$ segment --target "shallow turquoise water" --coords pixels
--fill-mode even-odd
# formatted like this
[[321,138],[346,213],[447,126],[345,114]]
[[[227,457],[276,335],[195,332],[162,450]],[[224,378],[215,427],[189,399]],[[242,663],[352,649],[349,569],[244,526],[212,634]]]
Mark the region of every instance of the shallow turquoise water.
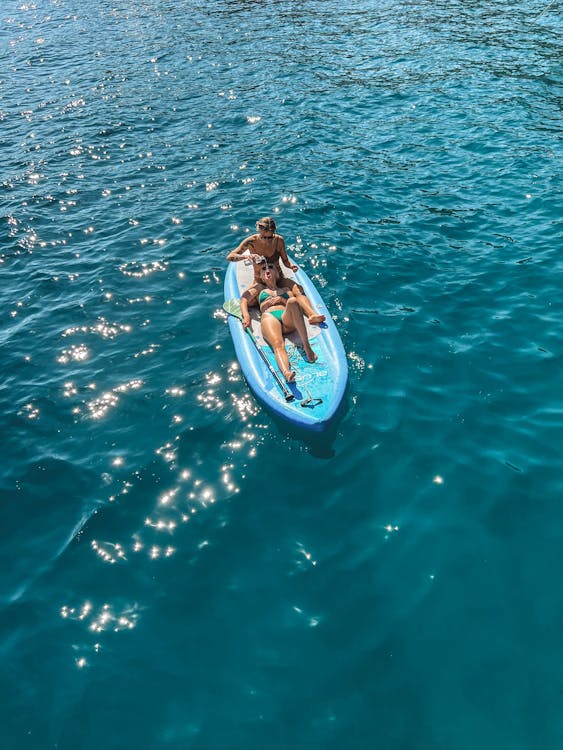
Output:
[[[2,5],[0,87],[2,218],[0,313],[2,425],[0,595],[2,748],[368,748],[434,750],[560,749],[562,735],[560,574],[563,417],[561,402],[561,113],[561,11],[548,3],[418,2],[171,2],[6,0]],[[225,255],[262,214],[275,214],[288,247],[320,288],[342,336],[351,366],[348,411],[321,446],[289,434],[256,404],[239,373],[221,307]]]

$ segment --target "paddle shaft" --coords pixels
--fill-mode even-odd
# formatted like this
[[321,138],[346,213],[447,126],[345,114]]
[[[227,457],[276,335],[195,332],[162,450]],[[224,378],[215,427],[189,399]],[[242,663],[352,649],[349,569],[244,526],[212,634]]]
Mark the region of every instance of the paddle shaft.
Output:
[[250,328],[246,328],[245,330],[255,345],[256,348],[271,373],[281,389],[287,402],[294,400],[294,396],[285,384],[270,362],[267,356],[262,349]]
[[250,328],[245,328],[242,322],[242,317],[239,306],[237,314],[228,303],[225,303],[224,308],[227,312],[238,319],[246,332],[253,342],[257,350],[267,367],[279,386],[287,402],[294,400],[295,396],[288,388],[274,368],[259,344]]

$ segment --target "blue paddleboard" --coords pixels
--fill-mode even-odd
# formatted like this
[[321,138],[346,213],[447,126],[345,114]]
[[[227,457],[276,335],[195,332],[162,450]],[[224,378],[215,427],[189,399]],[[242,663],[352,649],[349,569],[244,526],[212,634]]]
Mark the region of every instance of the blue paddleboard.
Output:
[[[290,334],[285,340],[292,370],[296,373],[295,383],[284,384],[295,398],[289,402],[257,350],[259,346],[278,375],[282,378],[271,348],[262,337],[260,327],[260,314],[257,307],[250,308],[255,344],[238,319],[229,315],[228,322],[236,353],[242,371],[249,385],[259,400],[277,415],[283,418],[296,427],[317,432],[325,430],[334,419],[344,398],[348,375],[346,355],[338,331],[315,286],[301,268],[295,273],[283,267],[285,277],[294,278],[300,284],[315,310],[326,316],[326,322],[317,326],[306,323],[310,342],[318,358],[315,363],[309,363],[306,359],[297,334]],[[253,281],[253,267],[250,261],[228,263],[224,286],[225,301],[233,299],[237,300]]]

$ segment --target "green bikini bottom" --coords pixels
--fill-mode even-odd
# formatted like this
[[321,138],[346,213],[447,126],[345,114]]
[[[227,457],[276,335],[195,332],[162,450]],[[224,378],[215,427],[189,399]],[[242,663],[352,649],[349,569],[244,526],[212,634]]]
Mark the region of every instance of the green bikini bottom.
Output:
[[266,311],[273,316],[278,320],[281,322],[282,318],[283,315],[285,310],[274,310],[270,311]]

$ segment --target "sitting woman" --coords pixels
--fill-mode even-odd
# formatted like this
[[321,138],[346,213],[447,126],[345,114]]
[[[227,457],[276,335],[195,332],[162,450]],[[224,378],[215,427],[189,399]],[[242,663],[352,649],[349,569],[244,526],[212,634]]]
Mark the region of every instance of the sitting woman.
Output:
[[280,264],[280,260],[285,267],[294,271],[298,271],[298,266],[290,262],[286,252],[284,239],[281,235],[276,233],[276,222],[270,217],[264,217],[256,222],[257,233],[245,238],[238,247],[227,255],[227,261],[236,262],[250,258],[254,265],[254,279],[255,283],[260,283],[260,270],[259,265],[261,258],[266,258],[268,262],[277,264],[279,270],[280,282],[282,286],[285,279]]
[[315,362],[317,357],[310,345],[305,320],[298,300],[292,292],[283,287],[279,287],[279,273],[275,264],[264,264],[260,274],[260,284],[252,285],[242,296],[240,301],[243,327],[248,328],[251,324],[248,306],[258,303],[262,314],[261,319],[261,328],[262,334],[273,350],[276,361],[286,381],[290,383],[295,381],[295,372],[291,370],[287,353],[284,343],[284,336],[294,331],[300,336],[305,354],[309,362]]
[[295,272],[298,270],[298,266],[291,263],[287,255],[283,237],[276,233],[276,222],[270,217],[264,217],[256,223],[257,233],[244,239],[235,250],[231,251],[227,256],[229,262],[252,261],[254,273],[254,281],[253,286],[260,287],[261,264],[265,262],[275,264],[279,274],[278,286],[290,290],[297,299],[304,313],[311,324],[318,324],[325,321],[325,316],[316,312],[303,292],[301,286],[291,279],[284,276],[280,263]]

